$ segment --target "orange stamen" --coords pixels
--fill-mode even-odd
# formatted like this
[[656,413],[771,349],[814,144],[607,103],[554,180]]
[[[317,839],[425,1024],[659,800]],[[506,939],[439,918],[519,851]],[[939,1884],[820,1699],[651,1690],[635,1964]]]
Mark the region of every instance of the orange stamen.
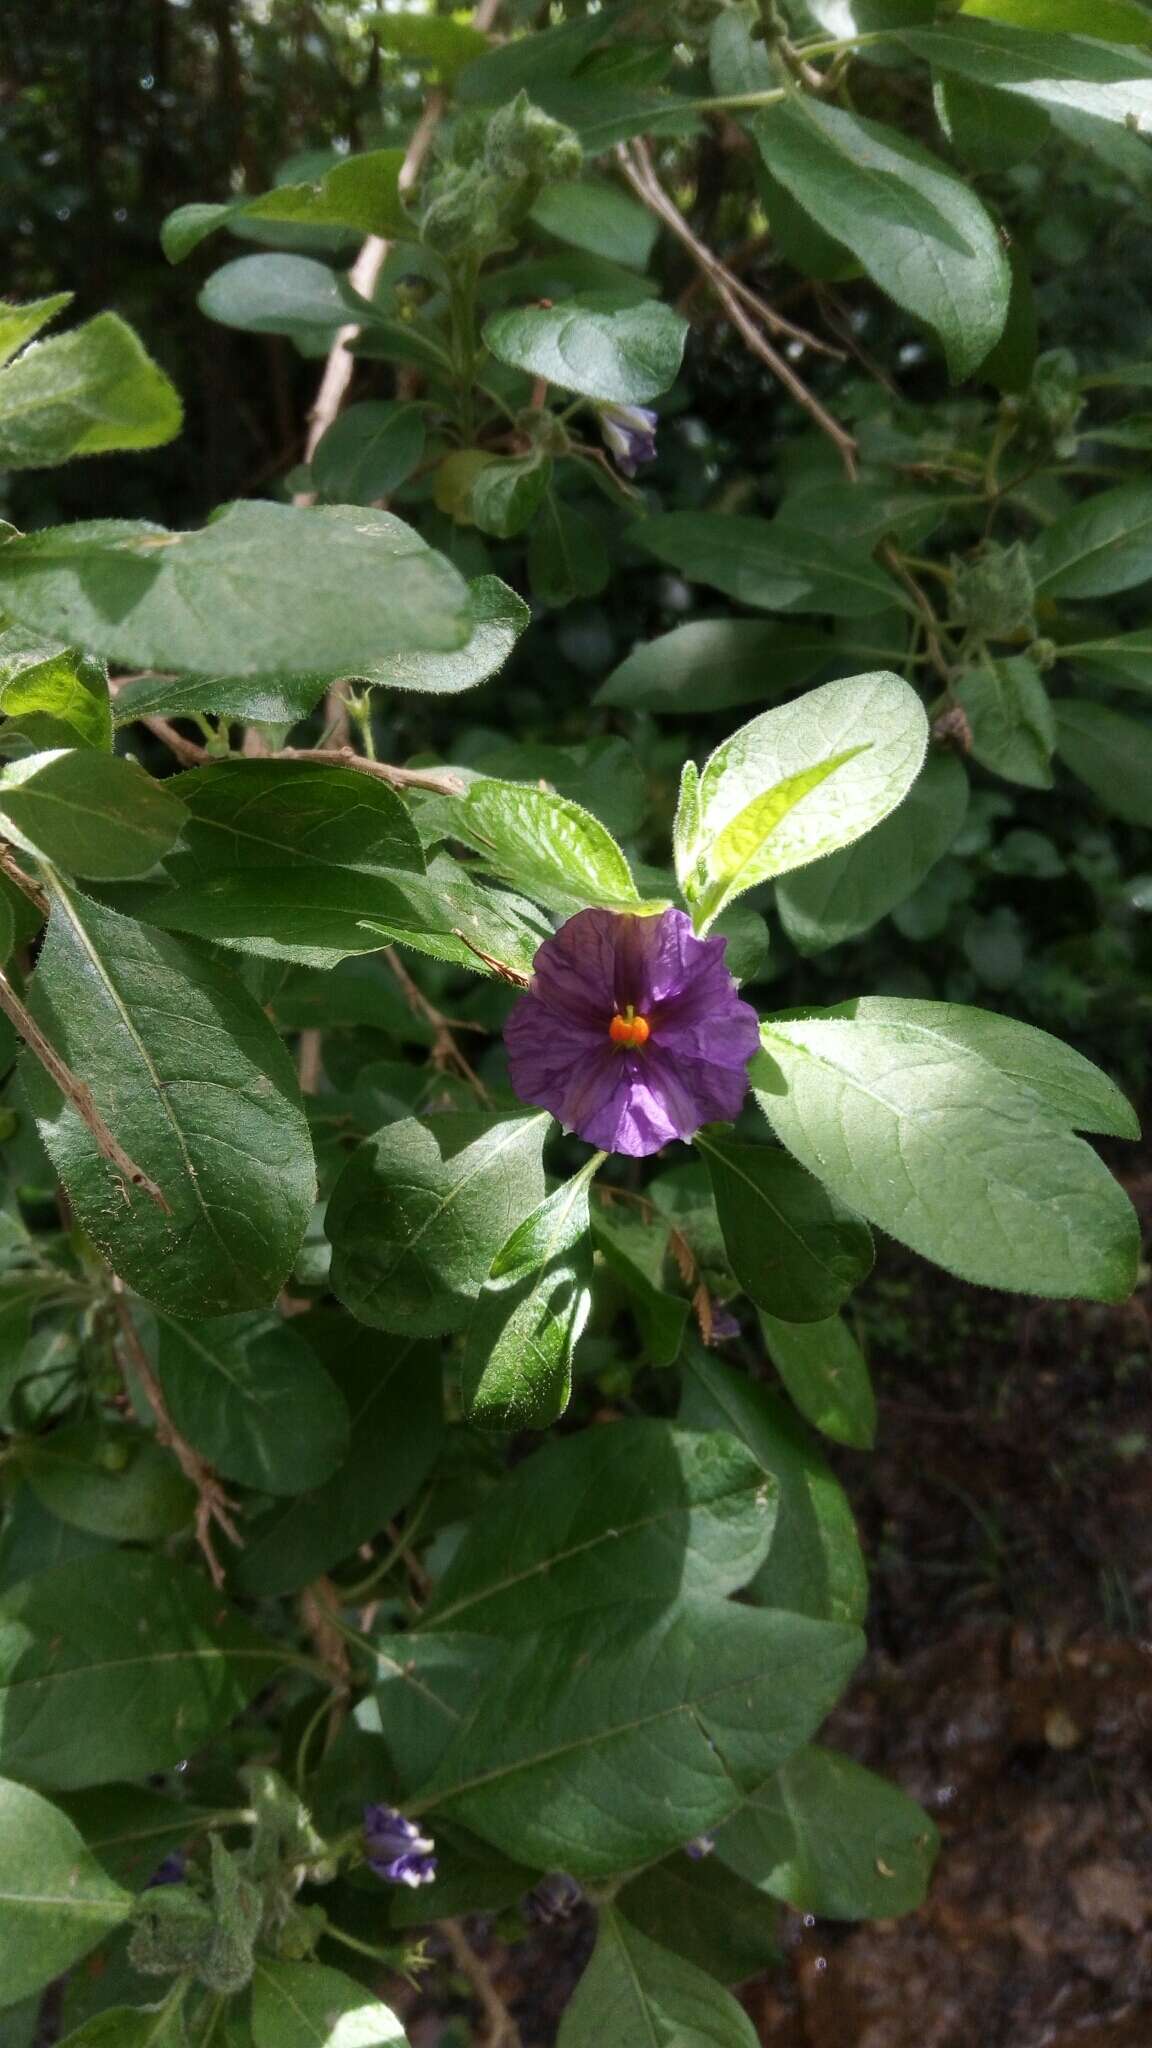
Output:
[[609,1026],[609,1037],[614,1044],[622,1048],[641,1048],[650,1038],[650,1024],[646,1017],[636,1014],[633,1006],[629,1005],[625,1013],[614,1015]]

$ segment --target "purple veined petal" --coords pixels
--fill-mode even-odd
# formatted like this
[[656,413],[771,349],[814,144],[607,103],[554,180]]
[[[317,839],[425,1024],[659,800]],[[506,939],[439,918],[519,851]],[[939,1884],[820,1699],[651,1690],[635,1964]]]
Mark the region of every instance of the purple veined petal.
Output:
[[597,407],[602,436],[617,465],[626,476],[633,477],[640,465],[653,460],[657,453],[656,443],[657,413],[646,407],[607,403]]
[[433,1839],[421,1835],[417,1825],[397,1810],[383,1803],[365,1806],[363,1814],[363,1835],[368,1866],[383,1881],[417,1887],[435,1880],[437,1866]]
[[[733,1120],[740,1112],[747,1084],[747,1067],[760,1042],[755,1012],[740,997],[724,962],[724,938],[697,939],[684,912],[673,908],[651,917],[590,908],[569,919],[537,952],[532,983],[513,1011],[505,1030],[512,1087],[523,1101],[546,1108],[596,1149],[638,1157],[649,1156],[673,1140],[690,1138],[703,1123]],[[628,1042],[626,1032],[642,1025],[644,1037]]]

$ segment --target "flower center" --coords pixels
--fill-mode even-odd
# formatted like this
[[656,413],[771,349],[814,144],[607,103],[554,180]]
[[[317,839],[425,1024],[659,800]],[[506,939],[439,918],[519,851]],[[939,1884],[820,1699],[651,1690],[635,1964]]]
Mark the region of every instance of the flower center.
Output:
[[634,1006],[629,1004],[623,1014],[618,1013],[613,1016],[609,1028],[609,1037],[616,1046],[622,1048],[640,1048],[649,1040],[651,1027],[646,1016],[636,1014]]

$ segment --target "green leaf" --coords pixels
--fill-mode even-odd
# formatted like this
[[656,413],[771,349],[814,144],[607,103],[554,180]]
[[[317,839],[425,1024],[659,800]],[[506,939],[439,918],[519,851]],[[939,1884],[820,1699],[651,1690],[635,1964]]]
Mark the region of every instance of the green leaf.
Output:
[[1152,486],[1135,482],[1094,494],[1043,532],[1030,549],[1036,591],[1049,598],[1097,598],[1139,586],[1152,577]]
[[[307,716],[323,696],[331,679],[321,675],[286,676],[275,678],[240,678],[228,675],[204,676],[143,675],[122,683],[116,693],[113,715],[117,728],[126,727],[138,719],[155,716],[169,718],[197,714],[216,715],[260,723],[292,725]],[[455,659],[459,657],[430,657],[434,659]]]
[[716,1853],[724,1862],[762,1890],[804,1912],[840,1919],[890,1918],[916,1909],[924,1900],[939,1843],[937,1828],[923,1810],[900,1790],[836,1751],[812,1746],[799,1752],[716,1835]]
[[1039,670],[1026,656],[989,660],[963,673],[953,685],[953,693],[968,720],[972,736],[972,755],[978,762],[1009,780],[1027,787],[1046,789],[1052,786],[1051,756],[1057,736],[1053,708]]
[[456,834],[480,851],[493,869],[551,908],[572,911],[591,904],[639,912],[640,898],[625,855],[597,817],[571,801],[526,783],[484,778],[472,783],[458,808]]
[[452,77],[461,66],[483,55],[489,47],[487,36],[469,24],[450,17],[408,14],[378,13],[373,16],[372,30],[385,50],[433,63],[445,77]]
[[149,357],[132,329],[115,314],[107,311],[65,335],[39,343],[0,373],[0,467],[11,469],[50,467],[73,458],[123,450],[152,448],[173,438],[181,430],[181,402],[169,379]]
[[618,306],[611,295],[593,293],[575,296],[552,308],[530,307],[499,312],[490,317],[484,328],[484,342],[500,361],[566,390],[600,402],[642,404],[668,390],[679,372],[688,322],[662,302],[650,300]]
[[970,1051],[1037,1096],[1048,1114],[1069,1128],[1120,1138],[1138,1139],[1141,1127],[1132,1107],[1115,1083],[1086,1057],[1058,1039],[1016,1019],[965,1005],[899,998],[871,997],[857,1000],[851,1007],[857,1017],[922,1027],[961,1051]]
[[748,1588],[748,1596],[771,1606],[841,1622],[860,1622],[868,1605],[867,1575],[848,1501],[810,1437],[785,1401],[696,1345],[690,1351],[679,1419],[692,1428],[729,1430],[740,1438],[780,1488],[779,1508],[769,1556]]
[[419,405],[369,401],[347,407],[323,434],[311,458],[311,477],[317,491],[326,499],[340,503],[367,505],[387,496],[419,466],[425,443],[424,415]]
[[755,2048],[757,2035],[748,2016],[734,1998],[705,1971],[637,1931],[614,1906],[601,1907],[596,1947],[562,2019],[556,2048],[636,2048],[641,2041],[655,2048]]
[[351,1424],[350,1447],[344,1462],[329,1479],[302,1496],[278,1505],[245,1529],[245,1547],[235,1563],[234,1578],[241,1590],[263,1598],[294,1591],[372,1540],[423,1481],[440,1448],[443,1431],[440,1364],[433,1346],[402,1342],[383,1350],[377,1338],[337,1315],[303,1319],[300,1328],[310,1337],[316,1324],[329,1335],[319,1346],[319,1357],[345,1401]]
[[1089,787],[1107,811],[1136,825],[1152,825],[1152,731],[1149,726],[1094,702],[1063,699],[1056,704],[1057,748],[1061,761]]
[[347,508],[299,509],[264,501],[230,505],[201,531],[179,535],[143,522],[97,521],[33,533],[0,547],[0,602],[23,624],[127,665],[230,674],[359,674],[393,652],[460,649],[472,628],[466,587],[455,571],[408,527],[385,512]]
[[412,234],[412,223],[401,202],[398,180],[405,153],[399,148],[360,153],[335,163],[319,180],[278,186],[251,199],[220,206],[186,205],[167,216],[161,231],[161,244],[170,262],[180,262],[218,227],[242,219],[349,228],[365,236],[375,235],[390,239]]
[[62,310],[70,304],[75,294],[64,292],[22,304],[0,299],[0,367],[6,365],[18,351],[44,327],[52,322]]
[[172,1453],[138,1430],[93,1418],[69,1422],[43,1436],[27,1440],[17,1448],[17,1465],[43,1504],[64,1522],[96,1534],[125,1541],[157,1541],[189,1526],[196,1502],[195,1492],[181,1472]]
[[677,875],[701,927],[711,921],[734,897],[761,882],[807,864],[854,842],[882,821],[901,801],[921,770],[928,738],[927,719],[916,693],[895,675],[880,672],[824,685],[785,706],[769,710],[739,729],[711,755],[702,773],[699,788],[699,825],[694,839],[683,833]]
[[691,580],[705,583],[742,603],[775,611],[825,612],[846,617],[874,615],[901,598],[891,578],[874,563],[867,548],[846,543],[829,550],[826,540],[778,521],[721,513],[676,512],[648,517],[634,526],[629,538]]
[[[171,2006],[165,1997],[158,2005],[142,2007],[109,2006],[94,2014],[60,2043],[60,2048],[184,2048],[187,2039],[179,2007]],[[220,2039],[219,2048],[233,2048],[233,2037],[226,2032]]]
[[499,538],[509,538],[523,532],[534,519],[549,488],[552,466],[549,460],[535,453],[527,456],[482,456],[474,469],[466,501],[468,519],[483,533]]
[[964,768],[953,754],[932,750],[901,804],[862,840],[780,881],[776,896],[781,922],[800,953],[816,953],[863,933],[914,892],[956,838],[968,809],[969,787]]
[[[1058,35],[1073,34],[1084,29],[1084,10],[1080,0],[965,0],[961,11],[964,15]],[[1136,0],[1097,0],[1092,9],[1091,25],[1094,37],[1113,42],[1152,43],[1152,18]]]
[[755,121],[755,130],[768,170],[825,232],[852,251],[881,290],[938,334],[954,381],[974,372],[995,345],[1005,324],[1011,276],[996,227],[975,195],[928,151],[892,128],[807,96],[793,94]]
[[5,2005],[12,2004],[47,1985],[127,1917],[132,1898],[100,1868],[69,1819],[35,1791],[6,1779],[0,1779],[0,1974]]
[[186,1843],[210,1818],[212,1809],[146,1786],[115,1783],[64,1794],[58,1803],[84,1839],[87,1848],[112,1875],[139,1890],[166,1854]]
[[126,1189],[117,1171],[101,1156],[85,1123],[28,1053],[21,1072],[43,1141],[84,1229],[128,1284],[176,1315],[201,1316],[268,1304],[292,1267],[310,1215],[314,1186],[310,1143],[292,1062],[273,1028],[233,973],[165,936],[149,932],[60,885],[29,995],[29,1008],[61,1056],[89,1088],[101,1115],[130,1158],[161,1188],[167,1207],[162,1208],[140,1188]]
[[761,1893],[713,1855],[695,1859],[682,1852],[648,1869],[624,1887],[618,1896],[620,1908],[635,1928],[669,1948],[677,1957],[727,1984],[739,1984],[778,1965],[781,1958],[776,1933],[777,1914]]
[[533,596],[541,603],[550,607],[562,607],[577,598],[599,595],[609,580],[612,570],[607,548],[598,526],[550,492],[543,501],[528,542],[528,573]]
[[667,1291],[662,1283],[668,1248],[668,1226],[648,1222],[628,1209],[599,1207],[592,1215],[593,1241],[606,1266],[622,1285],[638,1327],[645,1362],[654,1367],[670,1366],[679,1354],[689,1307],[684,1297]]
[[493,106],[511,99],[523,88],[539,103],[540,89],[557,80],[571,77],[594,47],[605,38],[609,26],[602,17],[584,17],[512,38],[490,49],[470,63],[457,81],[459,96],[465,103]]
[[998,22],[957,19],[930,27],[900,30],[896,39],[935,68],[1027,99],[1054,112],[1074,111],[1123,125],[1147,119],[1152,106],[1152,59],[1137,50],[1080,35],[1039,33]]
[[466,1417],[480,1427],[507,1431],[548,1426],[564,1412],[571,1395],[572,1354],[585,1326],[591,1303],[592,1246],[589,1231],[588,1180],[604,1156],[596,1153],[590,1162],[521,1221],[496,1252],[469,1321],[461,1367],[461,1399]]
[[149,779],[137,762],[116,756],[72,749],[36,754],[9,765],[0,775],[0,819],[7,837],[22,849],[61,867],[66,872],[101,881],[145,875],[178,840],[185,817],[184,806],[167,786]]
[[935,82],[934,99],[937,116],[948,140],[970,170],[976,173],[1001,173],[1034,155],[1051,136],[1051,123],[1046,109],[1029,101],[957,75],[942,74]]
[[650,211],[615,186],[602,180],[585,179],[546,186],[533,206],[530,217],[535,225],[568,244],[624,266],[642,271],[646,268],[660,228]]
[[109,1551],[94,1571],[91,1558],[80,1558],[29,1578],[0,1600],[0,1760],[5,1770],[40,1787],[65,1790],[167,1769],[223,1731],[289,1654],[260,1638],[200,1574],[145,1552]]
[[359,1320],[403,1335],[434,1336],[464,1326],[496,1253],[512,1231],[544,1198],[541,1149],[552,1119],[539,1111],[519,1113],[462,1112],[401,1119],[363,1142],[349,1160],[330,1198],[327,1226],[333,1249],[332,1287]]
[[858,1448],[871,1448],[875,1440],[876,1407],[867,1366],[857,1342],[841,1316],[803,1324],[762,1313],[760,1319],[769,1354],[796,1407],[813,1426],[834,1440]]
[[261,1955],[257,1960],[252,1992],[252,2032],[254,2048],[387,2048],[387,2044],[405,2044],[408,2038],[397,2015],[363,1985],[316,1961],[296,1962]]
[[470,599],[471,635],[457,653],[404,652],[373,663],[365,672],[367,681],[392,688],[417,690],[435,694],[454,694],[473,687],[499,672],[531,618],[529,606],[498,577],[485,575],[471,579],[467,587]]
[[155,1367],[174,1426],[223,1476],[266,1493],[294,1495],[324,1483],[348,1455],[349,1419],[345,1401],[293,1324],[274,1314],[255,1313],[182,1324],[160,1315]]
[[683,1593],[722,1596],[743,1587],[766,1557],[775,1521],[777,1492],[758,1462],[733,1436],[718,1432],[692,1432],[646,1417],[552,1441],[516,1467],[475,1514],[421,1618],[422,1627],[451,1627],[501,1635],[520,1635],[564,1616],[642,1599],[672,1602]]
[[647,1602],[569,1618],[508,1642],[421,1796],[421,1805],[442,1808],[498,1847],[544,1869],[562,1867],[578,1877],[610,1876],[662,1854],[716,1824],[806,1740],[838,1696],[860,1656],[861,1640],[855,1629],[711,1599],[692,1599],[668,1607]]
[[761,1309],[794,1323],[811,1323],[829,1318],[870,1270],[874,1261],[871,1233],[860,1219],[842,1206],[780,1149],[733,1140],[710,1126],[695,1139],[708,1169],[729,1263],[743,1290]]
[[[284,335],[313,350],[324,350],[341,328],[371,317],[371,309],[328,265],[300,255],[266,253],[241,257],[225,264],[211,276],[198,294],[197,305],[207,318],[244,331]],[[206,233],[220,223],[219,217],[203,228]]]
[[810,679],[834,655],[833,641],[815,628],[789,627],[736,619],[694,620],[654,640],[637,645],[597,690],[595,702],[624,708],[694,716],[751,702],[774,700]]
[[36,660],[19,669],[0,689],[0,708],[9,722],[4,729],[4,740],[17,729],[35,752],[79,745],[107,752],[112,746],[112,723],[106,671],[102,664],[71,651]]
[[962,1277],[982,1284],[1051,1296],[1122,1300],[1131,1292],[1137,1254],[1136,1224],[1127,1199],[1107,1168],[1044,1097],[1050,1039],[1030,1031],[1023,1077],[999,1064],[994,1035],[978,1046],[948,1032],[953,1006],[866,999],[809,1018],[773,1020],[762,1028],[763,1052],[751,1069],[757,1099],[780,1140],[840,1198],[905,1244]]

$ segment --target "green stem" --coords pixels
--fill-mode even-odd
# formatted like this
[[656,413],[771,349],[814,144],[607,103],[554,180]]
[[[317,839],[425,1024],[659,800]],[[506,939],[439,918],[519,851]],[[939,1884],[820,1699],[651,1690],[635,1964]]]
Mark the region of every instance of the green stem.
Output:
[[381,1963],[395,1971],[397,1967],[396,1953],[365,1942],[345,1932],[329,1920],[324,1929],[324,1935],[340,1943],[349,1949]]

